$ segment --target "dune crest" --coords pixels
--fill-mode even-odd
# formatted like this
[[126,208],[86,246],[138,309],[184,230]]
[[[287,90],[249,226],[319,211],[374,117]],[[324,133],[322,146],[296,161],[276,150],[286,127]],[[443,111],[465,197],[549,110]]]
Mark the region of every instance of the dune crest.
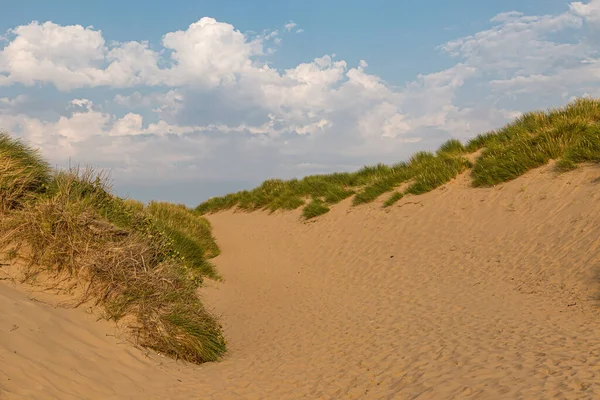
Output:
[[112,337],[110,324],[94,322],[80,310],[63,310],[36,303],[4,281],[0,286],[0,398],[67,398],[253,399],[344,398],[367,399],[534,398],[600,399],[600,319],[595,298],[600,286],[594,277],[600,267],[600,169],[588,166],[557,176],[548,165],[502,185],[483,189],[469,189],[465,175],[421,196],[406,196],[384,211],[379,202],[350,208],[348,199],[314,221],[300,222],[300,211],[239,213],[230,211],[209,215],[222,254],[214,260],[224,281],[201,289],[206,304],[221,315],[230,349],[222,362],[192,366],[144,353]]

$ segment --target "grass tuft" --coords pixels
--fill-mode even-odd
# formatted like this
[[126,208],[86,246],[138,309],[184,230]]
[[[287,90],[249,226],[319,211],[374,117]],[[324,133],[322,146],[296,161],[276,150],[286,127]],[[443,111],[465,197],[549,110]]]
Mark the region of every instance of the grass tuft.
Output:
[[555,166],[555,170],[560,173],[566,172],[577,169],[577,164],[572,161],[568,159],[562,159],[557,162]]
[[398,202],[398,201],[404,197],[404,194],[400,192],[394,192],[386,201],[385,200],[384,207],[389,207],[393,205]]
[[319,199],[314,199],[304,207],[302,214],[305,219],[310,219],[326,213],[329,211],[329,207],[325,203]]
[[438,155],[447,154],[458,154],[463,153],[465,152],[465,148],[463,144],[457,139],[449,139],[449,140],[442,144],[438,150],[437,149],[437,153]]
[[[589,121],[581,117],[571,105],[563,109],[550,112],[545,119],[540,116],[532,117],[528,120],[527,130],[510,140],[492,140],[476,162],[472,172],[474,186],[491,186],[514,179],[530,170],[546,164],[552,159],[564,159],[559,168],[587,161],[600,161],[600,130],[596,120]],[[508,137],[503,131],[499,131],[499,137]],[[514,130],[513,125],[506,126],[509,132]],[[541,124],[537,128],[532,124],[537,121]],[[586,110],[588,104],[579,102]],[[524,123],[522,118],[516,123]],[[571,119],[568,115],[578,117]],[[551,126],[547,121],[552,121]]]
[[184,205],[180,205],[163,202],[151,202],[146,209],[153,219],[155,225],[173,239],[173,246],[183,260],[190,268],[197,269],[201,274],[217,280],[219,277],[213,266],[207,259],[213,258],[219,255],[220,251],[212,235],[211,226],[208,220],[189,209]]
[[7,133],[0,131],[0,213],[18,207],[32,195],[43,192],[51,180],[51,170],[49,166],[41,157],[38,152],[30,147],[21,140],[10,137]]

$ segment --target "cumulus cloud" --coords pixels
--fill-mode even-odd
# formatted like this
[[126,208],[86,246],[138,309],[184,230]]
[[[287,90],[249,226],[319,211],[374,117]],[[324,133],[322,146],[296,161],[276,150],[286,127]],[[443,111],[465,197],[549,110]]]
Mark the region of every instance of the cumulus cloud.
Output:
[[[52,83],[60,90],[69,90],[74,88],[103,86],[128,87],[139,85],[169,85],[174,86],[196,84],[207,87],[212,87],[236,81],[236,74],[253,67],[252,57],[265,54],[264,42],[277,35],[272,32],[250,40],[231,25],[206,17],[189,26],[185,31],[170,32],[164,35],[162,41],[163,48],[170,56],[163,60],[158,53],[150,49],[147,42],[117,42],[111,45],[106,44],[101,31],[79,25],[61,26],[51,22],[41,23],[37,22],[14,28],[8,32],[9,43],[0,53],[0,70],[4,78],[0,83],[4,85],[19,83],[30,86],[36,83]],[[160,68],[159,63],[167,64],[166,68]]]
[[[528,109],[560,104],[576,95],[599,93],[600,73],[599,46],[585,34],[599,18],[600,0],[570,3],[563,12],[553,15],[529,15],[509,10],[490,19],[490,28],[441,44],[438,49],[457,60],[453,66],[437,72],[419,75],[398,87],[371,73],[366,59],[352,64],[329,53],[286,69],[278,69],[269,62],[270,55],[281,42],[277,30],[266,30],[259,33],[242,33],[230,24],[205,17],[181,30],[165,33],[160,43],[107,41],[102,32],[92,27],[35,22],[8,30],[4,47],[0,49],[0,86],[29,86],[66,93],[78,88],[77,96],[62,106],[53,117],[28,114],[27,107],[31,94],[0,97],[0,128],[11,130],[40,146],[55,163],[71,157],[95,162],[122,172],[121,179],[168,176],[170,180],[196,177],[200,179],[249,179],[257,181],[268,176],[301,174],[318,166],[348,166],[380,161],[398,161],[420,148],[431,148],[449,137],[465,139],[499,125]],[[300,31],[291,20],[283,31]],[[111,97],[102,94],[98,87],[109,88]]]
[[600,23],[600,0],[590,0],[590,3],[574,2],[570,4],[570,9],[576,14],[583,17],[588,21],[594,23]]

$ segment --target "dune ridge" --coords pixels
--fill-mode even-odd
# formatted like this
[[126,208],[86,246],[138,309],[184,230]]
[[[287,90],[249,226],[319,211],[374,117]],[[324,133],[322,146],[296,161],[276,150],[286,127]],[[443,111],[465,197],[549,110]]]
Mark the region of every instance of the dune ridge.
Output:
[[[600,191],[600,169],[589,165],[557,176],[550,164],[496,187],[472,189],[465,174],[424,195],[405,197],[382,212],[381,201],[353,208],[347,199],[316,220],[300,222],[300,211],[239,213],[229,210],[208,216],[222,253],[214,260],[223,282],[211,282],[200,290],[205,304],[221,317],[230,348],[223,361],[195,366],[139,352],[109,335],[111,326],[87,320],[80,310],[60,310],[26,300],[22,286],[17,292],[4,280],[0,285],[0,397],[15,398],[298,399],[418,399],[534,399],[594,399],[600,397],[600,332],[596,295],[600,286],[595,279],[600,262]],[[11,330],[14,326],[45,314],[48,323]],[[40,334],[44,335],[40,346],[30,346]]]
[[499,129],[480,134],[465,142],[452,138],[443,143],[435,152],[421,151],[414,153],[408,160],[391,165],[379,164],[364,167],[354,172],[342,172],[325,175],[312,175],[299,179],[268,179],[255,188],[208,199],[197,206],[195,210],[203,214],[235,208],[243,211],[270,210],[268,211],[303,209],[302,216],[307,220],[329,212],[330,207],[347,198],[352,198],[352,205],[358,205],[373,202],[381,196],[391,192],[382,207],[389,207],[406,195],[421,195],[437,188],[455,178],[469,168],[472,187],[489,187],[512,180],[531,170],[552,162],[558,172],[569,171],[586,162],[600,162],[600,100],[586,97],[576,99],[565,106],[544,111],[540,110],[525,113]]

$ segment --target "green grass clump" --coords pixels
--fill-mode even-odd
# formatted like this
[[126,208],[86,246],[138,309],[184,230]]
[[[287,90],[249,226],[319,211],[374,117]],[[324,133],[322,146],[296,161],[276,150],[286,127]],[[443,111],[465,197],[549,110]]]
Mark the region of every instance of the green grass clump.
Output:
[[214,197],[208,200],[197,206],[195,210],[201,214],[204,214],[210,212],[216,212],[233,208],[238,204],[241,194],[239,193],[234,193],[219,197]]
[[[449,181],[468,169],[472,168],[472,186],[490,186],[513,179],[552,160],[557,160],[557,170],[563,171],[575,168],[581,162],[600,162],[599,124],[600,120],[600,101],[595,99],[579,99],[562,108],[526,113],[500,129],[478,135],[465,144],[456,139],[451,139],[442,144],[436,152],[418,152],[405,162],[390,166],[382,164],[364,167],[357,171],[324,175],[316,175],[288,181],[272,180],[266,182],[258,188],[208,200],[197,207],[196,211],[203,213],[214,212],[235,207],[248,211],[266,208],[271,210],[282,209],[292,209],[302,206],[306,198],[320,199],[317,204],[312,203],[304,209],[320,206],[321,210],[353,195],[353,206],[371,202],[404,184],[408,186],[402,195],[418,195],[429,192]],[[481,154],[472,164],[466,156],[481,150]],[[389,200],[396,198],[394,194]]]
[[[207,263],[206,258],[217,254],[218,250],[210,234],[210,226],[206,220],[184,207],[162,203],[151,204],[149,212],[141,203],[119,198],[111,194],[105,176],[90,169],[81,170],[77,168],[52,172],[33,151],[21,143],[1,136],[0,175],[2,195],[5,201],[0,220],[0,247],[13,257],[19,254],[26,259],[25,280],[33,281],[36,276],[43,273],[57,280],[62,288],[69,281],[66,291],[77,285],[83,293],[81,301],[91,301],[102,309],[105,318],[115,321],[127,317],[133,339],[139,344],[176,358],[196,363],[217,360],[227,349],[221,326],[213,315],[204,308],[196,291],[204,276],[214,274],[214,270],[197,268]],[[188,259],[187,246],[196,252]]]
[[408,163],[401,163],[391,167],[388,174],[381,179],[372,183],[366,187],[354,197],[353,204],[356,205],[370,202],[376,199],[383,194],[393,190],[401,184],[410,181],[411,183],[406,190],[405,194],[421,194],[430,191],[454,178],[460,173],[470,166],[468,160],[460,156],[460,152],[454,150],[450,151],[451,145],[444,151],[438,152],[438,155],[428,152],[419,152],[412,156]]
[[326,203],[331,205],[336,204],[353,195],[355,192],[352,190],[342,186],[332,186],[330,190],[325,194],[324,199]]
[[[509,133],[502,130],[497,133],[498,138],[512,137],[511,140],[501,139],[491,139],[474,166],[472,173],[474,186],[490,186],[517,178],[528,171],[546,164],[552,159],[565,159],[558,162],[558,168],[562,170],[567,167],[572,169],[573,164],[589,161],[597,161],[600,150],[598,146],[600,139],[598,123],[596,118],[590,118],[596,114],[589,113],[590,106],[589,102],[595,103],[598,108],[597,118],[600,118],[600,102],[588,100],[574,103],[562,109],[551,111],[544,118],[536,113],[532,114],[536,117],[522,118],[505,128]],[[581,104],[586,113],[577,113],[576,104]],[[512,132],[517,131],[515,125],[521,127],[519,133],[511,136]],[[526,128],[518,124],[526,123]],[[539,123],[537,130],[534,121]]]
[[384,207],[389,207],[393,205],[398,202],[398,201],[404,197],[404,194],[400,192],[394,192],[386,201],[385,200]]
[[29,195],[43,192],[48,184],[51,180],[51,170],[49,166],[42,158],[39,153],[20,140],[10,137],[7,133],[0,131],[0,213],[19,206],[21,202],[25,201]]
[[383,180],[374,182],[366,187],[361,191],[357,193],[353,199],[352,205],[356,205],[368,203],[373,201],[383,194],[388,192],[394,188],[394,185],[392,181],[388,179]]
[[471,166],[470,162],[462,157],[448,157],[443,154],[431,159],[419,166],[418,170],[413,177],[414,182],[406,189],[406,194],[410,194],[417,195],[426,193],[448,182]]
[[458,154],[463,153],[465,152],[465,148],[463,144],[457,139],[449,139],[449,140],[442,144],[438,150],[437,149],[437,153],[438,155],[445,154]]
[[566,159],[562,159],[557,162],[555,166],[556,171],[560,173],[570,171],[578,168],[577,164],[570,160]]
[[594,162],[600,162],[600,124],[586,126],[586,129],[580,130],[579,134],[576,138],[571,140],[572,145],[567,148],[563,155],[564,161],[569,161],[573,163]]
[[382,195],[392,190],[397,186],[406,181],[412,176],[410,164],[405,163],[399,163],[389,167],[381,165],[377,166],[377,173],[370,176],[370,182],[363,187],[362,190],[358,191],[352,202],[354,206],[367,203],[374,201]]
[[304,200],[295,193],[291,191],[286,191],[288,192],[283,193],[271,202],[268,207],[273,212],[279,209],[286,210],[293,210],[305,204],[305,200]]
[[147,212],[151,215],[154,223],[157,227],[168,235],[173,241],[173,246],[188,266],[198,270],[204,275],[217,280],[219,277],[213,266],[208,260],[217,256],[220,252],[218,247],[212,234],[211,226],[208,220],[189,209],[184,205],[180,205],[164,202],[150,202],[146,208]]
[[329,207],[325,203],[319,199],[314,199],[304,207],[302,214],[305,219],[310,219],[326,213],[329,211]]

